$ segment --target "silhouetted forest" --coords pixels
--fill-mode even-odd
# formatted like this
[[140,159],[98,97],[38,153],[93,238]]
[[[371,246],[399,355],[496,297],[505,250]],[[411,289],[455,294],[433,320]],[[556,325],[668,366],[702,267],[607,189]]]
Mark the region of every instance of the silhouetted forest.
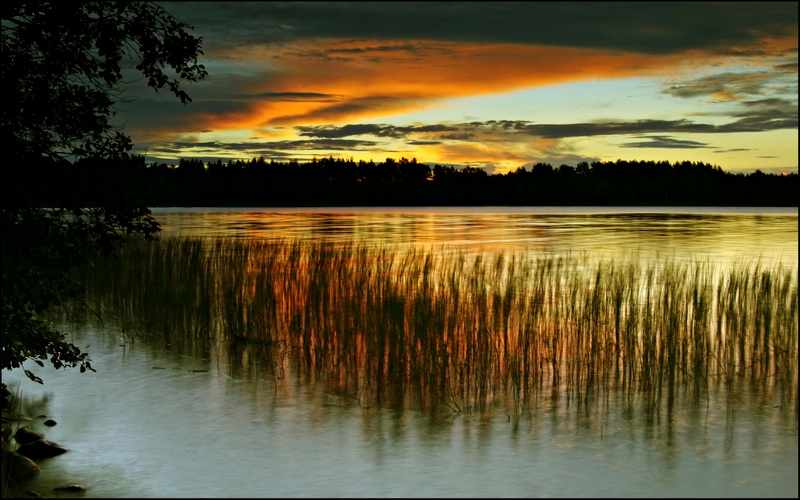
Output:
[[206,164],[196,159],[182,160],[176,165],[147,164],[143,156],[134,156],[129,159],[116,161],[82,160],[76,163],[34,165],[17,172],[7,172],[3,183],[5,203],[33,203],[43,206],[116,206],[135,201],[151,206],[336,206],[548,205],[644,205],[753,206],[796,206],[797,174],[784,175],[766,174],[760,171],[748,174],[734,174],[723,171],[720,167],[697,162],[627,161],[582,163],[557,167],[542,163],[503,174],[490,174],[481,168],[467,167],[462,169],[439,165],[431,166],[404,158],[379,163],[332,158],[315,159],[305,163],[268,161],[263,159],[220,161]]

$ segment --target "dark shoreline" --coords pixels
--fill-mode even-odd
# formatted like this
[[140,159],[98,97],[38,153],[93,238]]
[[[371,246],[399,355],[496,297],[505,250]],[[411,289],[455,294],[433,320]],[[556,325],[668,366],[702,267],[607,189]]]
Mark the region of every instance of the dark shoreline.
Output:
[[798,174],[768,174],[758,171],[748,174],[735,174],[723,171],[720,167],[692,162],[627,161],[582,163],[577,166],[537,164],[530,170],[521,167],[515,171],[497,175],[472,166],[461,169],[406,160],[377,163],[328,158],[305,163],[282,163],[260,159],[203,164],[196,160],[181,160],[180,165],[146,164],[142,156],[119,161],[101,160],[64,164],[32,165],[6,175],[3,185],[3,203],[7,206],[207,206],[309,207],[328,206],[344,207],[497,206],[557,206],[684,207],[688,206],[797,207]]

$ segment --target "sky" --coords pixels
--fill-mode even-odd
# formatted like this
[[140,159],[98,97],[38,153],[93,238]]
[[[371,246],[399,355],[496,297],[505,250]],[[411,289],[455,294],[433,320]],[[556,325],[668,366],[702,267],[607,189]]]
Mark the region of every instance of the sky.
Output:
[[193,101],[185,106],[167,91],[155,92],[140,82],[132,82],[114,120],[134,139],[134,153],[145,155],[147,162],[195,158],[205,161],[262,158],[284,161],[329,157],[380,162],[404,157],[428,164],[481,167],[494,174],[541,162],[555,165],[617,160],[692,161],[717,165],[727,172],[796,172],[798,168],[798,2],[486,2],[157,2],[174,17],[194,27],[191,34],[202,37],[206,79],[183,86]]

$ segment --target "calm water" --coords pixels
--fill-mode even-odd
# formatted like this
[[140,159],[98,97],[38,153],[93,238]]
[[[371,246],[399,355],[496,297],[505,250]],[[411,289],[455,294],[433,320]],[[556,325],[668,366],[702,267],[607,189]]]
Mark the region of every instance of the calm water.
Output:
[[643,255],[670,254],[724,262],[743,256],[762,256],[767,259],[779,259],[788,264],[796,264],[798,251],[798,208],[735,208],[547,207],[431,207],[425,208],[330,208],[265,210],[244,208],[226,209],[157,209],[153,211],[165,234],[177,234],[255,238],[300,238],[314,240],[384,242],[430,246],[488,247],[551,253],[586,252],[596,255],[607,255],[635,251]]
[[[47,414],[60,423],[51,429],[35,419],[32,426],[72,451],[42,462],[43,474],[28,486],[48,496],[58,496],[51,488],[69,481],[89,484],[89,497],[373,496],[454,497],[477,496],[588,497],[761,496],[796,497],[798,493],[797,405],[783,405],[777,394],[750,392],[745,384],[727,393],[724,386],[714,387],[700,403],[647,415],[610,395],[584,404],[544,398],[534,403],[534,411],[514,423],[505,413],[435,414],[360,406],[357,402],[337,397],[289,367],[280,381],[266,375],[255,360],[232,359],[212,348],[205,357],[193,357],[161,345],[153,345],[109,324],[73,330],[73,342],[89,351],[97,372],[38,370],[46,385],[20,384],[29,415]],[[372,209],[222,209],[154,210],[166,233],[240,237],[295,238],[497,248],[554,253],[583,251],[608,255],[637,251],[643,258],[666,253],[683,258],[699,258],[721,263],[756,256],[797,267],[797,209],[734,209],[536,209],[502,208]],[[23,379],[18,372],[3,375],[7,383]]]

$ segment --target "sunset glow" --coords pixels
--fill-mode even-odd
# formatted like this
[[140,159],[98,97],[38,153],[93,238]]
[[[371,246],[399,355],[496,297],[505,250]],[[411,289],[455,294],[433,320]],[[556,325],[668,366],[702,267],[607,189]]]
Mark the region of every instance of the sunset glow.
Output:
[[194,101],[186,106],[170,101],[170,96],[134,86],[129,91],[137,100],[122,107],[117,117],[134,139],[135,153],[146,154],[148,161],[171,162],[184,157],[208,161],[258,157],[280,161],[328,156],[380,161],[386,158],[413,157],[422,162],[481,167],[498,173],[539,162],[574,165],[581,161],[628,159],[707,162],[732,172],[797,172],[797,3],[536,3],[470,2],[467,7],[446,3],[162,3],[163,7],[203,37],[208,78],[185,89]]

